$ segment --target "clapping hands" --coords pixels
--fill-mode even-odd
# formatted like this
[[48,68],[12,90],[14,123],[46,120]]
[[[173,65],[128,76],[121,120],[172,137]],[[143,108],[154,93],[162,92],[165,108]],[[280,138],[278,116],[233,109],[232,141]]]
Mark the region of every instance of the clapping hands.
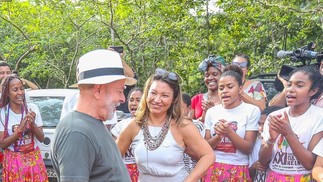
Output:
[[227,121],[223,119],[222,119],[217,123],[216,124],[214,127],[214,130],[216,134],[222,137],[228,134],[233,131],[230,127],[230,122]]
[[268,122],[269,120],[269,129],[270,137],[273,139],[277,139],[277,138],[279,135],[280,134],[286,137],[287,135],[292,134],[293,134],[287,113],[286,114],[286,110],[283,114],[275,115],[269,115]]
[[29,111],[28,113],[23,119],[19,127],[19,131],[22,132],[22,131],[26,131],[27,128],[35,125],[35,121],[36,113],[33,111]]

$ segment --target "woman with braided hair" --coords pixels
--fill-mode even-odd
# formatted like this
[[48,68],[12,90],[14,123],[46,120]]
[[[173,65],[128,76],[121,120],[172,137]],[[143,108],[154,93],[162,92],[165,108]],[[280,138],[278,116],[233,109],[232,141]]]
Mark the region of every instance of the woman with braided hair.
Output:
[[15,75],[11,75],[6,77],[2,85],[2,92],[0,106],[0,145],[4,152],[2,179],[4,182],[11,181],[29,181],[38,182],[48,181],[46,170],[40,151],[37,145],[38,141],[42,142],[44,139],[44,135],[42,127],[43,123],[38,108],[33,104],[27,104],[25,98],[25,90],[21,79]]

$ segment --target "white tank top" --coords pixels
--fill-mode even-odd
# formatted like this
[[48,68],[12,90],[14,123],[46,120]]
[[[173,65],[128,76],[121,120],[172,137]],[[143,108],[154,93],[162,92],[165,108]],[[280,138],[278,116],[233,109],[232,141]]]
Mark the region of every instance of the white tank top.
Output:
[[[151,151],[147,150],[144,143],[143,128],[138,133],[133,142],[134,152],[139,172],[139,182],[148,182],[155,181],[153,182],[166,181],[174,181],[179,182],[183,181],[189,175],[185,169],[183,160],[184,148],[178,145],[173,137],[170,129],[161,145],[155,150]],[[152,137],[156,136],[160,131],[162,127],[149,126],[149,130]]]

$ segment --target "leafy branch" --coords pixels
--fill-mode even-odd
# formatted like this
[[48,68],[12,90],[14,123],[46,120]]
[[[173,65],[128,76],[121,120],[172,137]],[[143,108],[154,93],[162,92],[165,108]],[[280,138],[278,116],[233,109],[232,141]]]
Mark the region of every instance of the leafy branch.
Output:
[[100,28],[96,28],[92,33],[91,32],[88,36],[81,40],[79,40],[80,35],[79,34],[80,31],[83,26],[94,17],[96,16],[94,15],[93,15],[87,19],[79,25],[78,25],[69,17],[70,20],[77,29],[77,38],[74,52],[73,56],[72,61],[69,67],[69,70],[66,81],[64,84],[65,89],[68,85],[67,85],[72,75],[71,75],[74,64],[75,64],[76,58],[78,54],[80,45],[86,40],[93,36],[95,34],[101,31],[96,31]]
[[36,50],[36,46],[38,45],[34,45],[30,47],[29,48],[22,56],[20,56],[16,63],[15,68],[15,70],[18,70],[20,62],[27,56],[31,53]]
[[273,7],[281,9],[286,9],[299,13],[314,13],[323,12],[323,7],[316,7],[312,9],[307,10],[303,10],[291,7],[292,6],[285,6],[278,4],[272,4],[266,1],[260,1],[260,5],[261,4],[267,7]]
[[3,19],[4,20],[17,29],[23,36],[23,38],[24,36],[26,40],[30,41],[30,40],[26,34],[25,34],[23,30],[22,30],[16,25],[14,23],[7,19],[2,16],[0,16],[2,20]]

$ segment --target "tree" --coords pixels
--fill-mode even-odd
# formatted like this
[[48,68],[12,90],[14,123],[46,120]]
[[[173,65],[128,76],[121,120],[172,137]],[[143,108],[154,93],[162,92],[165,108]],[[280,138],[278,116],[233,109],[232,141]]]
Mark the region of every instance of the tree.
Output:
[[283,64],[296,64],[287,59],[280,60],[275,57],[278,50],[292,50],[303,46],[311,42],[317,43],[317,50],[322,49],[323,21],[322,3],[318,2],[300,0],[286,1],[263,1],[247,0],[243,1],[231,0],[206,1],[198,0],[194,1],[182,0],[97,0],[93,1],[77,0],[36,0],[22,1],[0,2],[1,19],[0,24],[0,59],[5,60],[19,70],[21,75],[35,82],[43,88],[67,87],[76,82],[75,72],[77,59],[84,53],[97,48],[106,48],[110,45],[123,45],[126,52],[126,61],[132,66],[138,77],[138,85],[143,86],[144,82],[154,71],[158,67],[177,72],[182,78],[182,84],[184,91],[192,95],[205,90],[202,75],[197,68],[199,63],[210,54],[222,55],[229,64],[235,53],[242,52],[248,54],[252,59],[252,68],[249,74],[253,75],[265,72],[277,72]]

